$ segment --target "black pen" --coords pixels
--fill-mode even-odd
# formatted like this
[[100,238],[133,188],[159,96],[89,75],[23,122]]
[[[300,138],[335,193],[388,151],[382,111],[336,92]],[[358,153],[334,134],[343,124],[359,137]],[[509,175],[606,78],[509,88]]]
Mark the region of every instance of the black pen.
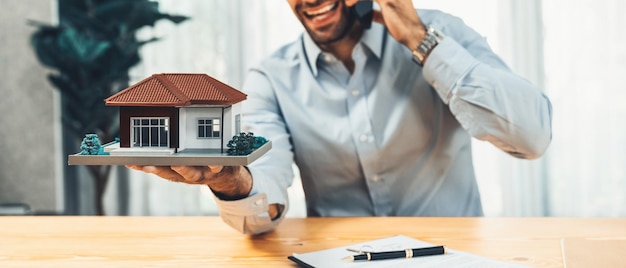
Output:
[[344,257],[343,260],[350,261],[354,261],[365,260],[369,261],[376,260],[392,259],[399,258],[410,258],[423,256],[440,255],[445,254],[445,248],[442,246],[436,246],[432,247],[408,249],[398,251],[376,252],[366,252],[362,254]]

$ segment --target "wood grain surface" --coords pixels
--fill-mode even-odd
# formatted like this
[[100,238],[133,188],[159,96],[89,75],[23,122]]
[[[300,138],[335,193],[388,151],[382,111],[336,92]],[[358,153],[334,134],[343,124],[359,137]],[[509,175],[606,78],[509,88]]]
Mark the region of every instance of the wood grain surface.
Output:
[[490,258],[537,267],[564,267],[560,242],[562,238],[626,238],[626,219],[622,218],[422,218],[400,217],[350,218],[288,218],[273,232],[264,235],[250,236],[240,234],[229,227],[218,217],[139,217],[19,216],[15,217],[0,217],[0,267],[296,267],[287,257],[293,253],[301,253],[352,244],[399,234]]

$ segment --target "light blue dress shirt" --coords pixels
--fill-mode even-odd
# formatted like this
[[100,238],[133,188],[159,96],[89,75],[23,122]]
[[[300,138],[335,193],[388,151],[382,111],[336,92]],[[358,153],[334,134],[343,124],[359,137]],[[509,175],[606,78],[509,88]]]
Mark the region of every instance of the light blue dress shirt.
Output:
[[267,154],[249,166],[253,179],[253,191],[248,198],[236,201],[217,201],[224,221],[243,233],[259,233],[274,229],[281,219],[271,221],[267,215],[267,204],[277,203],[288,205],[287,189],[293,180],[292,163],[298,165],[305,194],[308,216],[481,216],[483,212],[472,162],[471,137],[487,141],[513,156],[530,159],[539,157],[549,145],[551,138],[551,104],[539,89],[510,71],[497,55],[492,52],[484,38],[468,27],[459,19],[439,11],[419,10],[420,19],[445,34],[444,38],[429,56],[423,69],[411,60],[411,51],[391,37],[383,26],[375,23],[366,31],[352,53],[356,68],[352,75],[333,55],[321,51],[306,33],[298,40],[281,48],[249,73],[243,89],[249,96],[244,105],[243,123],[246,129],[271,140],[274,146]]

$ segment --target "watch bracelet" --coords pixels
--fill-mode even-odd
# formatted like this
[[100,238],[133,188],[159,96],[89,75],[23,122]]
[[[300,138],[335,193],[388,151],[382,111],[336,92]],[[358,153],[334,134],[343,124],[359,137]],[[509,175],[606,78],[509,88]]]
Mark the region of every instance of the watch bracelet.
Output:
[[423,63],[432,50],[437,46],[442,37],[442,35],[430,25],[427,25],[425,28],[426,32],[423,40],[414,51],[412,51],[414,61],[421,66],[423,66]]

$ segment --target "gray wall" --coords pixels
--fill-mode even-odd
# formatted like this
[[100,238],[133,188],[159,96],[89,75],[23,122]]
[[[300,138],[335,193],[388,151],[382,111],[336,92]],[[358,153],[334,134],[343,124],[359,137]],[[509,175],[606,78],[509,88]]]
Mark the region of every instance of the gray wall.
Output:
[[60,181],[60,166],[63,160],[56,142],[59,138],[56,132],[58,121],[53,110],[57,108],[53,96],[54,90],[46,79],[46,71],[38,62],[29,44],[29,37],[35,28],[27,24],[27,20],[34,20],[49,23],[55,20],[56,0],[0,0],[0,73],[0,204],[10,202],[26,203],[36,212],[60,211],[63,206],[60,195],[62,187]]

